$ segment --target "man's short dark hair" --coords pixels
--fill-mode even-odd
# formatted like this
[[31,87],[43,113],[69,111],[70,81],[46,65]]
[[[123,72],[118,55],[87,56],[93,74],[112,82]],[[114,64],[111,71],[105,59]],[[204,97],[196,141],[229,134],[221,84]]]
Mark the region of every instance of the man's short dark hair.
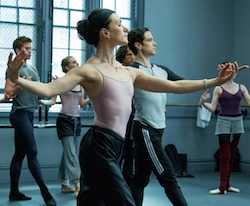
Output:
[[124,60],[127,53],[128,47],[127,45],[123,46],[119,46],[121,47],[117,50],[116,55],[116,60],[120,62],[121,63],[123,63],[123,59]]
[[32,42],[33,41],[29,38],[24,36],[22,36],[18,38],[13,42],[13,48],[16,53],[16,49],[17,49],[21,50],[22,46],[26,43],[28,42]]
[[130,50],[136,55],[137,55],[137,50],[135,46],[134,47],[135,42],[138,42],[142,44],[144,39],[144,35],[146,31],[150,31],[149,30],[148,28],[136,28],[138,29],[134,29],[129,32],[128,37],[128,41],[129,41],[128,45]]

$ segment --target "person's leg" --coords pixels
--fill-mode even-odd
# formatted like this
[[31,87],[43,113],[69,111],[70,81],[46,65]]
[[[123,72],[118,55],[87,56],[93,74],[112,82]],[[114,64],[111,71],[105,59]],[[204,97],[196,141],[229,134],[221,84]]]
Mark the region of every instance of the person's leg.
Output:
[[37,149],[34,135],[33,130],[33,114],[34,113],[22,110],[21,109],[20,114],[22,114],[22,118],[18,121],[18,126],[16,125],[16,129],[18,127],[18,131],[17,131],[22,138],[23,144],[23,148],[27,156],[28,166],[31,173],[40,188],[41,193],[44,200],[47,205],[56,205],[56,203],[54,199],[49,192],[48,189],[44,183],[39,163],[37,159]]
[[73,181],[74,185],[75,183],[75,191],[76,197],[79,193],[80,189],[80,172],[81,174],[80,169],[79,157],[80,149],[80,145],[82,138],[81,136],[76,136],[74,139],[75,143],[75,147],[76,155],[78,161],[79,169],[79,178],[74,180]]
[[[164,187],[166,195],[172,203],[173,205],[180,206],[186,206],[188,205],[178,184],[176,180],[174,169],[172,165],[171,161],[162,147],[161,139],[162,137],[161,135],[153,134],[151,135],[150,135],[152,143],[156,156],[156,160],[155,160],[151,158],[152,162],[156,162],[154,164],[150,164],[153,166],[153,171],[162,187]],[[157,161],[160,166],[161,164],[164,169],[165,170],[161,173],[155,166],[157,163]]]
[[144,188],[148,185],[150,178],[151,170],[146,157],[144,156],[146,155],[141,143],[142,136],[140,123],[136,121],[135,120],[132,129],[132,131],[135,143],[135,165],[133,178],[132,178],[130,186],[132,193],[134,199],[136,203],[136,206],[141,206],[143,201],[144,192]]
[[[162,187],[164,187],[167,196],[173,205],[177,205],[179,206],[183,205],[187,205],[186,201],[177,183],[172,165],[170,160],[167,155],[163,149],[161,141],[162,137],[163,130],[157,130],[149,126],[141,124],[137,122],[137,127],[140,128],[135,138],[139,141],[137,143],[143,152],[144,162],[147,162],[150,167],[153,171]],[[138,140],[137,137],[142,137]]]
[[22,129],[23,123],[29,121],[27,117],[22,114],[22,112],[17,111],[10,113],[10,121],[15,131],[15,153],[12,159],[10,167],[10,172],[11,184],[9,200],[29,200],[32,198],[26,196],[19,192],[18,184],[20,176],[22,165],[23,160],[26,154],[25,147],[25,139],[23,138]]
[[77,202],[79,206],[84,205],[88,206],[97,205],[102,201],[107,205],[112,206],[135,206],[135,204],[128,186],[122,175],[120,167],[120,160],[122,155],[123,149],[123,145],[122,138],[112,131],[95,127],[90,129],[84,137],[81,144],[80,155],[80,163],[82,171],[81,180],[81,186],[79,194],[77,197]]
[[[71,136],[67,136],[69,137],[64,137],[61,139],[63,147],[63,153],[65,165],[66,170],[70,181],[72,181],[77,187],[78,190],[79,184],[76,183],[79,183],[80,177],[80,168],[79,159],[77,153],[79,153],[77,150],[78,144],[79,146],[79,140],[77,140],[75,143],[75,137]],[[75,191],[77,196],[79,191]],[[77,138],[79,139],[81,138]],[[77,147],[76,146],[77,144]]]
[[239,141],[241,134],[234,134],[233,137],[233,139],[230,143],[231,154],[230,159],[230,166],[227,182],[227,187],[228,191],[237,192],[239,192],[239,189],[230,187],[230,178],[233,166],[235,154],[238,146]]
[[230,138],[231,134],[220,134],[219,136],[220,154],[220,185],[219,189],[222,194],[224,194],[227,189],[228,179],[228,178],[230,171],[230,163],[231,153],[230,142]]
[[128,184],[129,185],[131,185],[131,183],[134,173],[135,149],[135,142],[132,133],[133,119],[133,115],[131,114],[127,125],[126,136],[125,146],[124,155],[124,161],[122,167],[122,171],[124,178]]
[[74,188],[70,186],[70,183],[66,168],[65,163],[64,157],[64,153],[62,153],[62,155],[59,168],[58,173],[58,179],[61,180],[61,192],[64,193],[71,193],[75,192],[75,189]]

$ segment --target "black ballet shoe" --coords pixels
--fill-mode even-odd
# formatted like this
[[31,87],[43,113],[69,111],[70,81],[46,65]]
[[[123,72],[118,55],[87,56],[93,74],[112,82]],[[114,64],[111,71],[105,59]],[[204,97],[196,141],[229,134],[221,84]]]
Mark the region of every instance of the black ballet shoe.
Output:
[[9,196],[9,200],[12,201],[12,200],[21,201],[30,200],[33,198],[23,195],[25,194],[23,194],[19,192],[20,193],[14,193],[16,194],[11,193]]
[[56,202],[54,198],[52,197],[53,198],[49,200],[45,200],[44,198],[44,200],[47,206],[56,206],[57,203]]
[[49,206],[56,206],[56,202],[55,200],[49,192],[47,187],[45,187],[45,189],[41,191],[41,194],[43,198],[46,205]]

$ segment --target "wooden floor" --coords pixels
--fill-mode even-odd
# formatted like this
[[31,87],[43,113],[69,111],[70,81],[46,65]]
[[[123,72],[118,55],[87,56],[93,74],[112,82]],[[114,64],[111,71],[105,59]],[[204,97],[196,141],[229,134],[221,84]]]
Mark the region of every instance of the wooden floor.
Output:
[[[225,195],[211,195],[208,193],[210,189],[214,189],[218,187],[219,181],[219,172],[211,172],[205,173],[192,174],[196,177],[192,178],[178,178],[177,180],[180,186],[187,201],[189,206],[250,206],[250,173],[233,173],[231,180],[231,185],[239,188],[242,191],[239,193],[228,193]],[[34,183],[20,183],[20,191],[27,195],[32,197],[32,200],[28,201],[8,201],[9,189],[9,184],[0,184],[0,206],[6,206],[10,205],[15,206],[41,206],[45,205],[39,191],[38,186]],[[145,194],[143,206],[170,206],[172,205],[166,196],[163,189],[158,182],[156,178],[152,175],[149,185],[145,188]],[[56,182],[47,182],[47,185],[50,191],[56,200],[58,206],[76,206],[76,199],[73,193],[69,194],[61,193],[60,190],[60,185]]]

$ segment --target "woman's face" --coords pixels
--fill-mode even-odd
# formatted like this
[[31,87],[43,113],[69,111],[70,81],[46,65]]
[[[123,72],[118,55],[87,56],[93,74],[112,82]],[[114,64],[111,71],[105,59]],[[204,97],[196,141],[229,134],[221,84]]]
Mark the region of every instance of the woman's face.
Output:
[[110,37],[110,41],[114,42],[115,45],[124,45],[128,44],[128,39],[127,35],[128,29],[121,24],[121,20],[119,16],[115,13],[114,13],[110,15],[111,22],[110,22],[108,30],[109,32]]
[[66,66],[67,71],[71,70],[73,68],[78,66],[79,64],[76,60],[76,59],[72,57],[72,58],[69,59],[69,62],[68,66]]

